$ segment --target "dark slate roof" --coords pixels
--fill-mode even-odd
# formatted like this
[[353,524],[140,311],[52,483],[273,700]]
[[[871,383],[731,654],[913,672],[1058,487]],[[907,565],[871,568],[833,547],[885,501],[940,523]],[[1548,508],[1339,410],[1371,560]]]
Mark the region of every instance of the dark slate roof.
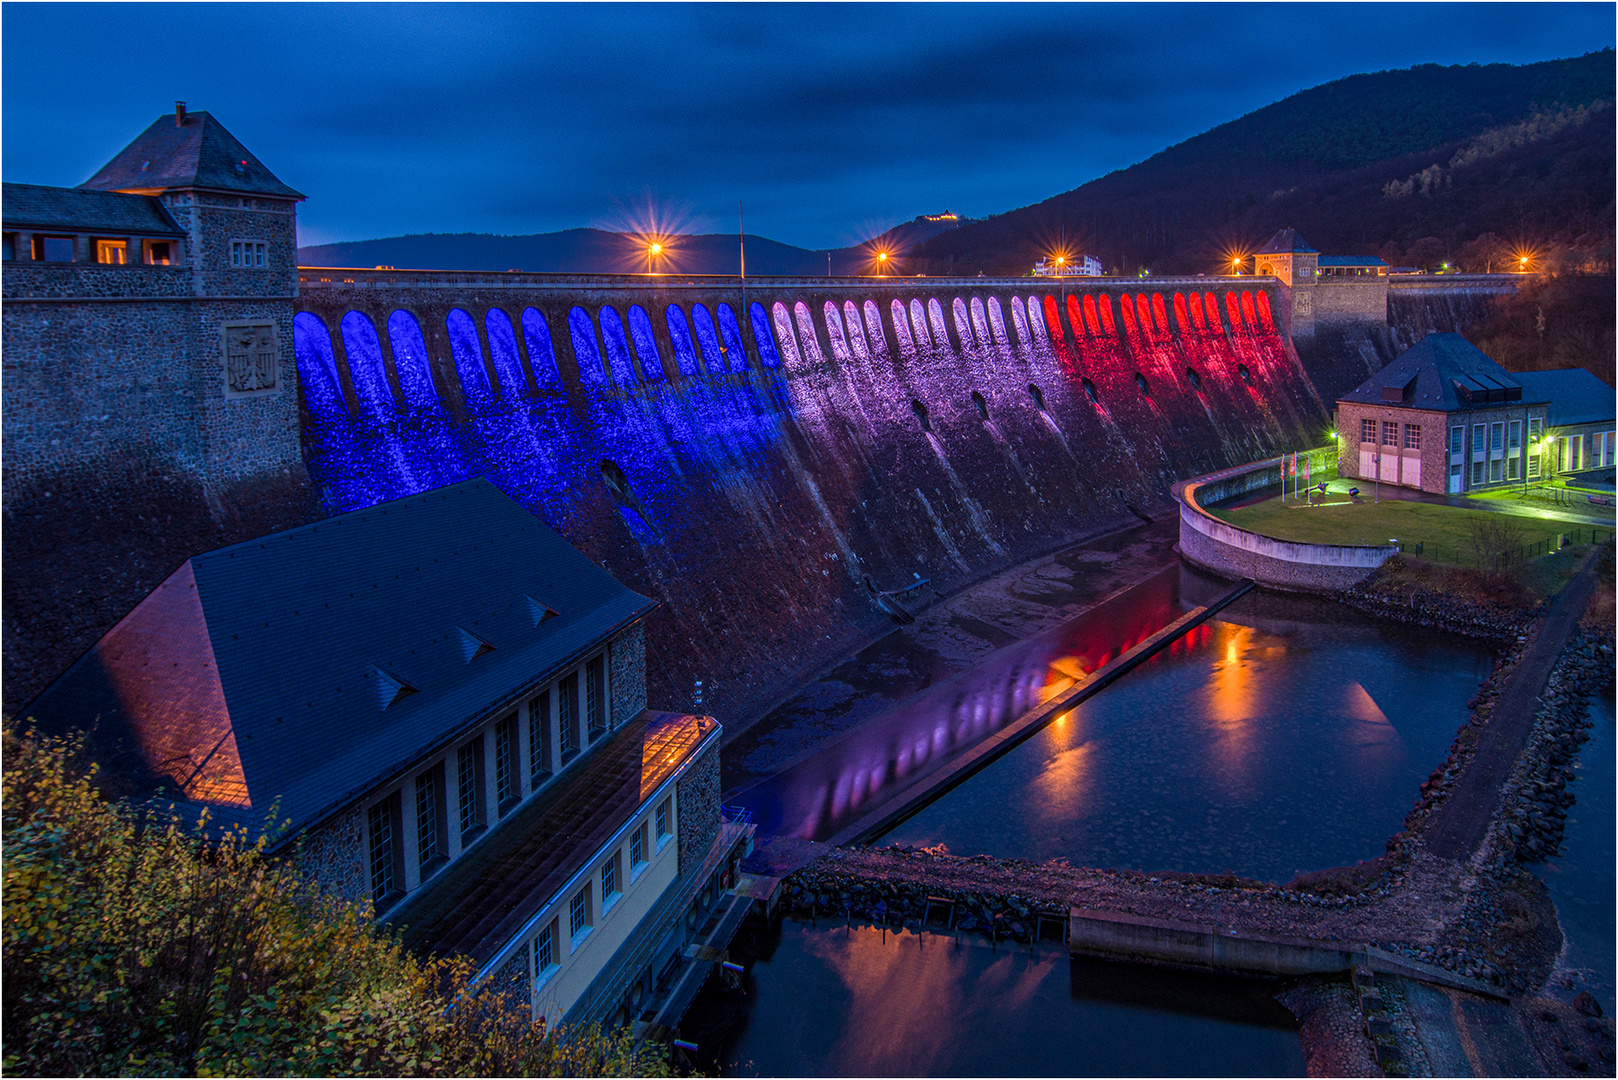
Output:
[[654,602],[630,591],[484,479],[476,479],[192,557],[101,639],[93,649],[21,714],[37,717],[46,732],[93,727],[91,750],[116,793],[137,796],[175,788],[184,802],[213,806],[237,821],[260,816],[275,802],[290,836],[372,790],[652,609]]
[[1388,265],[1385,261],[1378,257],[1368,256],[1321,255],[1317,260],[1317,265],[1321,267],[1346,266],[1370,266],[1379,267]]
[[[1343,402],[1384,405],[1444,411],[1500,406],[1503,402],[1475,403],[1462,397],[1460,388],[1477,391],[1523,388],[1523,384],[1461,335],[1454,333],[1432,333],[1339,400]],[[1531,395],[1524,389],[1520,401],[1512,401],[1512,405],[1544,402],[1545,398]],[[1385,390],[1402,390],[1400,398],[1392,399],[1384,394]]]
[[1531,393],[1537,398],[1548,401],[1547,427],[1561,427],[1615,421],[1615,389],[1584,368],[1569,368],[1517,373],[1513,376],[1525,387],[1525,397]]
[[6,228],[26,228],[80,232],[177,236],[185,236],[158,197],[17,183],[4,183],[0,188],[0,213]]
[[673,775],[720,727],[711,717],[645,711],[568,770],[552,788],[540,792],[483,840],[387,914],[387,921],[404,929],[404,941],[414,948],[445,954],[461,953],[485,964],[531,917],[549,905],[576,872],[591,869],[583,863],[610,840],[667,778]]
[[226,191],[301,199],[305,196],[281,182],[217,121],[206,112],[186,113],[183,125],[177,125],[173,114],[164,114],[81,187],[98,190],[142,191],[197,187]]
[[1258,250],[1258,254],[1287,253],[1317,253],[1317,249],[1310,246],[1294,229],[1286,228],[1279,231],[1262,247]]

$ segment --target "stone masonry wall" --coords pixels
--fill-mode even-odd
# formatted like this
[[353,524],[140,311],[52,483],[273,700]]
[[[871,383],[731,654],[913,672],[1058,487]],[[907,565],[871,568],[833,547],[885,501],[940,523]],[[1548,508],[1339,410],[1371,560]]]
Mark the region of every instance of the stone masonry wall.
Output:
[[317,881],[326,893],[354,903],[368,903],[370,895],[367,881],[363,816],[359,806],[354,806],[304,833],[299,839],[290,856],[294,866],[307,876]]
[[609,682],[611,701],[611,726],[615,729],[631,720],[647,707],[645,625],[643,621],[637,623],[614,638],[609,645]]
[[682,875],[701,865],[720,831],[720,815],[719,748],[716,742],[698,761],[693,762],[676,784],[677,825],[679,870]]

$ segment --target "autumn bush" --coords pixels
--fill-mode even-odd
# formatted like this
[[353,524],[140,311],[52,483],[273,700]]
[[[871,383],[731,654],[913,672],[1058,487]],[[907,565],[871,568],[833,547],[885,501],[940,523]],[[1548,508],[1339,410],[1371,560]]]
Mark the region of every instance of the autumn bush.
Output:
[[286,863],[267,854],[265,838],[107,801],[96,789],[94,766],[80,767],[81,744],[7,726],[4,732],[3,825],[3,1069],[8,1075],[669,1075],[661,1053],[635,1051],[626,1033],[611,1036],[598,1029],[547,1033],[509,993],[469,986],[470,964],[463,959],[420,959],[372,922],[368,911],[324,895]]

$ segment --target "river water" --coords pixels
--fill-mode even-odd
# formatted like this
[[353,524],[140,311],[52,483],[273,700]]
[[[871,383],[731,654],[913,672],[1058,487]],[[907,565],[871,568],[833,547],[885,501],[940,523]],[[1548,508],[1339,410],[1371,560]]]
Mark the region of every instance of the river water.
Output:
[[1293,1020],[1262,983],[1070,960],[1064,946],[994,947],[974,935],[901,932],[839,922],[787,920],[767,929],[749,927],[732,943],[731,958],[747,970],[735,988],[711,978],[681,1027],[681,1037],[699,1044],[698,1063],[706,1072],[734,1076],[1303,1076],[1304,1060]]

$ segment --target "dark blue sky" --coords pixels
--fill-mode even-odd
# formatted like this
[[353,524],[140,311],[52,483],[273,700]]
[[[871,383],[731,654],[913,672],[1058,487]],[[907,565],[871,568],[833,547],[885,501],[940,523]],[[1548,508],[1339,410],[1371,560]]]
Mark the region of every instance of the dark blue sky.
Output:
[[734,229],[737,199],[746,200],[748,231],[813,248],[851,243],[916,214],[949,210],[976,217],[1036,202],[1304,88],[1346,75],[1422,63],[1525,62],[1584,53],[1615,44],[1612,4],[794,5],[73,5],[9,3],[3,9],[4,179],[58,185],[79,184],[178,98],[215,115],[282,179],[310,196],[299,216],[305,244],[429,231],[541,232],[581,225],[619,228],[656,218],[689,231]]

